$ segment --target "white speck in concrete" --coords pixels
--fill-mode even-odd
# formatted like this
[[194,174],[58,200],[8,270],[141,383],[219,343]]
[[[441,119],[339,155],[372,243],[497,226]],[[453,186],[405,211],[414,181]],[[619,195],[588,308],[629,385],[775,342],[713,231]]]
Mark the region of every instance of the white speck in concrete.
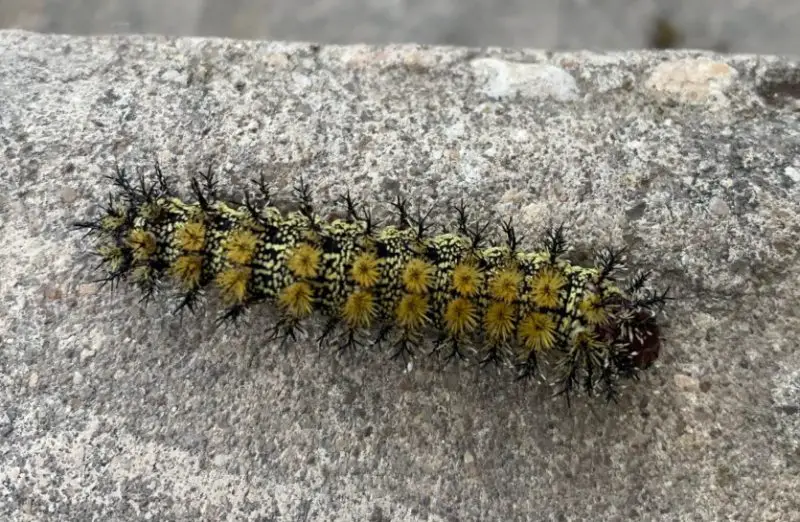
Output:
[[795,183],[800,183],[800,169],[792,166],[787,166],[785,169],[784,174],[789,178]]
[[531,133],[526,130],[521,128],[517,128],[510,131],[509,138],[516,142],[520,143],[529,142],[531,139]]
[[472,150],[463,150],[460,155],[460,161],[458,167],[458,173],[469,185],[473,186],[479,183],[485,174],[490,170],[491,166],[487,159]]
[[444,132],[445,136],[451,139],[457,139],[463,137],[465,134],[465,126],[463,121],[457,121],[445,129]]
[[29,388],[36,388],[38,385],[39,380],[39,376],[38,373],[34,372],[29,376],[28,383]]
[[295,85],[300,92],[304,91],[311,87],[312,83],[311,79],[305,74],[296,73],[291,76]]
[[178,71],[173,69],[165,70],[161,75],[161,80],[167,82],[183,85],[187,83],[188,79],[186,75]]
[[465,451],[463,459],[465,465],[469,465],[473,463],[474,463],[475,459],[474,455],[469,451]]
[[579,91],[574,78],[564,69],[548,64],[533,64],[517,63],[491,58],[474,60],[472,64],[477,74],[485,83],[483,92],[492,99],[497,99],[519,95],[526,98],[543,99],[549,98],[563,102],[577,99]]

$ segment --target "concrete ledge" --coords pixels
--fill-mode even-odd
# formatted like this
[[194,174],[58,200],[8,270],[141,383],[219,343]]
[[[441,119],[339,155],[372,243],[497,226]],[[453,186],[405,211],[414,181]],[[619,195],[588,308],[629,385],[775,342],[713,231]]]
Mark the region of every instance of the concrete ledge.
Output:
[[[791,520],[800,510],[800,285],[800,65],[769,56],[731,56],[689,52],[604,54],[418,47],[327,47],[269,42],[125,36],[82,38],[0,31],[0,147],[4,160],[0,194],[0,516],[5,520],[717,520]],[[213,158],[224,171],[223,187],[239,193],[256,167],[282,186],[305,174],[324,205],[345,186],[368,200],[388,199],[399,190],[421,204],[442,201],[441,222],[451,217],[443,205],[462,196],[483,211],[513,216],[533,237],[548,219],[566,220],[579,248],[628,244],[635,263],[654,267],[661,281],[674,286],[666,347],[658,368],[613,407],[581,400],[570,412],[535,387],[514,383],[510,376],[452,366],[441,372],[423,362],[405,369],[375,353],[339,358],[302,343],[285,351],[265,342],[263,318],[255,317],[239,331],[212,331],[213,306],[180,325],[163,302],[142,307],[130,288],[110,295],[92,283],[85,244],[67,228],[71,219],[87,216],[108,190],[103,178],[117,158],[123,165],[149,164],[156,153],[170,174],[182,182]]]

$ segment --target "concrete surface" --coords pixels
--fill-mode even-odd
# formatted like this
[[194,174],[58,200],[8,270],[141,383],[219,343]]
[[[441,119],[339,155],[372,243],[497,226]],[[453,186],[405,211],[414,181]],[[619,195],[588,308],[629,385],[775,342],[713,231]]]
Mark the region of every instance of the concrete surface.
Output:
[[[603,54],[414,47],[319,47],[271,42],[122,36],[86,38],[7,31],[0,33],[0,244],[0,520],[606,520],[800,520],[800,285],[800,122],[798,63],[772,57],[671,52]],[[579,251],[609,243],[629,246],[633,263],[655,268],[659,280],[674,287],[662,360],[615,408],[581,398],[569,412],[538,387],[513,382],[509,375],[453,366],[440,371],[424,359],[407,368],[376,352],[338,357],[303,341],[283,349],[265,341],[266,318],[256,313],[237,330],[213,331],[214,302],[195,319],[178,323],[168,303],[139,304],[136,292],[124,287],[114,294],[96,287],[85,242],[68,228],[71,220],[88,216],[108,191],[105,179],[116,159],[126,166],[147,165],[155,155],[184,187],[191,173],[214,158],[222,170],[223,188],[239,193],[259,167],[280,187],[303,175],[312,180],[324,210],[345,187],[371,202],[391,198],[399,188],[422,205],[438,200],[437,222],[451,219],[444,205],[463,196],[480,210],[511,216],[533,237],[548,219],[567,220]]]
[[800,47],[800,3],[793,0],[521,0],[137,0],[0,0],[0,28],[19,28],[47,32],[78,34],[115,33],[149,33],[189,36],[219,36],[250,39],[299,40],[326,43],[365,43],[376,44],[410,42],[419,44],[523,47],[558,50],[573,49],[622,50],[653,47],[654,41],[670,42],[670,47],[721,50],[732,52],[797,54]]

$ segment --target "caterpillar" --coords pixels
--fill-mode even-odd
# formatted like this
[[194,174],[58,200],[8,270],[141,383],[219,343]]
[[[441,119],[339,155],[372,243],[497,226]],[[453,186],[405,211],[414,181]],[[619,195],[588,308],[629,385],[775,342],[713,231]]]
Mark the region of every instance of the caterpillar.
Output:
[[302,179],[294,188],[295,209],[281,209],[273,203],[273,194],[263,177],[252,180],[256,189],[245,193],[243,200],[221,196],[212,169],[191,179],[191,200],[183,200],[173,190],[156,161],[153,176],[133,178],[118,166],[108,178],[115,188],[97,218],[73,224],[95,237],[94,251],[105,274],[98,280],[113,286],[125,279],[141,290],[145,301],[165,287],[171,288],[177,298],[176,311],[193,310],[201,296],[215,294],[226,305],[217,322],[233,322],[262,302],[278,315],[269,339],[295,340],[303,322],[315,315],[325,320],[318,343],[331,342],[340,350],[362,346],[367,333],[375,333],[372,345],[392,344],[394,357],[411,357],[424,347],[448,360],[458,358],[482,365],[496,362],[513,369],[518,378],[537,377],[555,388],[555,395],[569,395],[578,390],[616,400],[622,383],[635,378],[658,358],[661,345],[658,318],[668,294],[653,290],[648,283],[651,271],[638,271],[624,281],[619,278],[624,252],[608,248],[600,251],[591,267],[566,260],[568,247],[563,226],[548,226],[536,249],[526,250],[510,219],[499,224],[499,240],[490,240],[490,222],[472,220],[463,202],[452,207],[455,219],[451,229],[435,230],[422,212],[412,213],[408,202],[399,197],[392,202],[393,218],[380,223],[373,218],[371,210],[347,194],[342,197],[343,217],[324,218],[316,212],[310,187]]

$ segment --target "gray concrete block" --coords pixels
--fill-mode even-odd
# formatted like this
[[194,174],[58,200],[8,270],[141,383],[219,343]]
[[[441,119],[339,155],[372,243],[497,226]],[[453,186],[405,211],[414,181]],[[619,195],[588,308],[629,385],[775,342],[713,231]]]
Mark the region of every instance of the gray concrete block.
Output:
[[[799,64],[776,57],[685,52],[555,53],[454,48],[313,46],[275,42],[126,36],[84,38],[6,31],[0,33],[0,245],[0,517],[4,520],[690,520],[798,520],[800,487],[797,408],[800,205]],[[655,268],[658,280],[673,287],[663,357],[642,382],[626,389],[618,406],[578,399],[570,412],[535,385],[514,382],[510,374],[452,365],[442,370],[423,358],[407,368],[374,351],[338,357],[304,339],[283,349],[266,340],[267,317],[256,311],[237,329],[214,331],[215,302],[180,323],[163,301],[144,306],[130,287],[111,293],[93,284],[86,242],[68,224],[91,213],[106,195],[112,165],[148,165],[156,154],[172,178],[186,186],[191,175],[214,159],[224,188],[239,194],[259,167],[281,187],[303,175],[312,182],[323,212],[346,187],[369,202],[390,199],[399,189],[422,206],[437,202],[436,221],[449,222],[446,204],[463,197],[481,212],[510,216],[533,238],[549,220],[566,220],[578,252],[607,244],[629,246],[632,263]]]

